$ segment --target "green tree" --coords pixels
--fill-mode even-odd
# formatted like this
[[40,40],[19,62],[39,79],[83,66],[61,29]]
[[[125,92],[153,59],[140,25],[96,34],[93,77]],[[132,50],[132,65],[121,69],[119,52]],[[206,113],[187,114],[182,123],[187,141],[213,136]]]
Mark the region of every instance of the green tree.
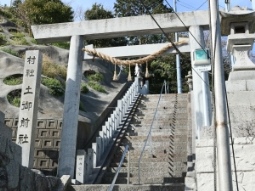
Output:
[[[154,14],[164,13],[168,13],[172,12],[172,9],[163,4],[163,0],[128,0],[130,1],[122,0],[117,0],[115,4],[114,5],[115,16],[118,17],[135,16],[147,14],[148,15],[149,13]],[[159,35],[147,35],[132,37],[128,37],[128,44],[131,45],[143,44],[154,43],[159,43],[164,42],[166,41],[166,37],[161,34],[157,34]]]
[[23,26],[29,31],[32,24],[48,24],[57,23],[68,22],[73,21],[73,12],[71,7],[64,4],[63,4],[61,0],[26,0],[22,3],[18,0],[14,1],[13,8],[13,13],[19,18],[22,25]]
[[[153,76],[150,80],[151,87],[152,91],[152,93],[159,93],[161,89],[164,80],[166,80],[167,84],[169,84],[169,87],[170,93],[176,93],[177,91],[177,79],[175,59],[176,59],[174,54],[169,54],[171,55],[162,56],[158,58],[151,62],[150,67],[150,71],[153,71]],[[188,87],[186,83],[185,77],[191,69],[191,65],[190,56],[189,54],[183,54],[180,61],[181,63],[181,70],[182,82],[183,92],[188,92]]]
[[[104,19],[114,18],[114,16],[112,12],[104,9],[103,5],[95,3],[96,4],[93,4],[91,9],[87,10],[84,14],[84,18],[87,20],[91,20]],[[96,47],[107,47],[120,46],[124,46],[127,44],[127,40],[124,38],[113,38],[111,39],[90,40],[87,40],[87,44],[93,44],[95,48]]]
[[112,18],[114,17],[111,11],[105,10],[103,6],[103,5],[95,3],[96,4],[93,4],[91,9],[86,10],[84,16],[85,20],[92,20],[103,19]]
[[148,10],[149,11],[153,14],[166,13],[172,12],[172,9],[163,4],[164,1],[162,0],[128,0],[130,1],[122,0],[117,0],[114,4],[115,15],[118,17],[135,16],[146,14],[148,14]]

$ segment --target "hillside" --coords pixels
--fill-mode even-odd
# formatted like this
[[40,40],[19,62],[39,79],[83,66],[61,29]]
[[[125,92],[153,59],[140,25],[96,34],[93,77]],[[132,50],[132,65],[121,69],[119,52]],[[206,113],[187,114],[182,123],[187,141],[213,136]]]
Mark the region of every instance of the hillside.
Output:
[[[18,116],[19,108],[10,103],[11,102],[7,100],[12,96],[11,92],[16,92],[20,91],[22,82],[18,84],[10,85],[6,84],[6,79],[14,77],[15,79],[17,77],[22,79],[24,62],[24,55],[26,50],[40,50],[43,54],[43,61],[55,66],[56,65],[66,69],[68,61],[68,49],[60,48],[51,44],[44,45],[42,44],[37,44],[33,38],[29,37],[29,35],[23,32],[22,28],[16,26],[16,24],[9,21],[0,14],[0,85],[1,89],[0,96],[0,110],[5,113],[6,118],[17,118]],[[112,79],[114,68],[111,63],[107,63],[101,60],[96,59],[93,61],[87,61],[83,63],[83,74],[88,74],[87,76],[83,75],[82,83],[83,89],[85,85],[85,91],[81,91],[80,114],[80,119],[89,123],[96,121],[98,117],[107,107],[108,105],[119,92],[126,82],[126,74],[123,74],[118,82],[112,82]],[[38,118],[43,119],[56,118],[61,120],[63,113],[64,94],[55,96],[51,94],[51,89],[41,83]],[[52,78],[58,81],[59,84],[62,84],[61,91],[64,92],[65,80],[63,76],[57,74],[54,76],[48,76],[44,74],[41,78]],[[100,76],[100,80],[95,80],[93,76]],[[94,87],[95,84],[101,88],[100,90]],[[64,44],[68,47],[68,42]]]

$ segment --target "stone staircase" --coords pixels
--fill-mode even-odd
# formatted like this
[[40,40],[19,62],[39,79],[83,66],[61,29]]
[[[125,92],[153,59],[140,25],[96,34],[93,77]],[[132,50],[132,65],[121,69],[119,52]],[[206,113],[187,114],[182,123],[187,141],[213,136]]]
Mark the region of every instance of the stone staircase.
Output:
[[[151,95],[143,96],[140,103],[133,116],[126,132],[112,156],[111,162],[105,171],[100,185],[86,185],[72,186],[70,190],[91,190],[95,191],[100,190],[107,190],[113,179],[122,156],[122,154],[127,144],[129,145],[129,152],[125,159],[117,179],[114,190],[126,190],[124,191],[139,190],[143,191],[162,190],[180,191],[185,189],[184,181],[187,169],[187,152],[188,130],[188,116],[187,107],[188,101],[187,94],[163,94],[159,102],[159,95]],[[147,145],[144,150],[140,163],[140,181],[139,178],[139,159],[149,132],[152,126],[151,135],[148,139]],[[156,108],[158,113],[155,115]],[[154,122],[152,122],[154,117]]]

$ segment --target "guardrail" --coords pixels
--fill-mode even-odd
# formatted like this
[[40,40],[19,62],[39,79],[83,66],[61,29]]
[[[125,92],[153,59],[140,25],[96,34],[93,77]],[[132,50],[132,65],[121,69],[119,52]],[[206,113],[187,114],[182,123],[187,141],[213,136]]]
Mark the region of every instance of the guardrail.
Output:
[[124,119],[125,119],[125,115],[129,112],[130,108],[137,98],[140,92],[140,87],[138,82],[138,78],[135,78],[135,80],[126,93],[122,99],[117,101],[117,106],[102,128],[102,131],[99,132],[99,136],[96,138],[96,142],[92,143],[92,148],[89,148],[87,151],[83,150],[77,150],[76,165],[76,180],[81,183],[90,183],[93,178],[100,172],[101,166],[105,160],[105,158],[108,154],[112,146],[117,133],[119,133],[121,124]]
[[112,191],[116,181],[122,165],[124,161],[125,157],[128,152],[129,148],[129,145],[126,145],[125,149],[122,155],[122,157],[118,166],[116,173],[112,182],[108,190],[106,191]]

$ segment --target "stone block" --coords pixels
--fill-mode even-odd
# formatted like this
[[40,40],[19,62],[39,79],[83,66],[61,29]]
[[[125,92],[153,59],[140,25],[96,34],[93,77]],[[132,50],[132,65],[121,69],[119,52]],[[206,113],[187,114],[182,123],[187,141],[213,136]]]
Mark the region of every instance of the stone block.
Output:
[[4,155],[5,153],[6,148],[8,139],[6,138],[8,137],[1,136],[1,133],[0,135],[0,154]]
[[228,81],[224,82],[226,83],[226,88],[227,92],[232,92],[243,91],[247,91],[246,85],[246,81],[244,80],[240,80],[236,81]]
[[54,148],[54,139],[42,139],[42,148]]
[[234,138],[233,141],[235,145],[247,145],[247,144],[251,145],[255,145],[255,142],[253,141],[254,139],[254,137],[237,137],[239,138]]
[[[246,144],[248,145],[234,145],[235,154],[235,158],[238,172],[239,171],[247,171],[254,170],[255,172],[255,162],[254,164],[255,158],[255,152],[251,152],[251,151],[255,151],[255,145],[250,145]],[[233,166],[233,161],[231,162],[232,166],[232,169],[234,169]],[[233,158],[231,155],[231,159]],[[247,154],[248,153],[250,154]]]
[[56,149],[50,149],[48,150],[44,150],[45,152],[46,158],[54,159],[58,159],[59,153],[60,152]]
[[36,190],[37,191],[48,191],[50,190],[47,179],[45,176],[39,174],[35,174],[34,182],[34,186]]
[[214,143],[214,140],[212,139],[199,139],[201,140],[196,140],[196,146],[197,148],[208,147],[213,147]]
[[13,125],[13,123],[14,119],[12,118],[7,118],[9,119],[5,119],[4,123],[9,127],[12,127]]
[[44,158],[45,156],[45,150],[39,149],[35,149],[34,156],[34,157],[39,158]]
[[35,142],[35,148],[42,148],[42,141],[44,140],[40,139],[36,139]]
[[34,185],[35,181],[35,173],[33,172],[29,169],[25,167],[22,167],[21,165],[20,172],[20,191],[29,191],[36,190],[35,183]]
[[17,128],[16,127],[12,127],[12,139],[15,139],[16,141],[17,133]]
[[58,148],[59,149],[60,148],[61,140],[59,139],[54,139],[54,148]]
[[46,138],[50,136],[50,130],[48,129],[38,129],[38,136],[36,137],[41,138]]
[[57,168],[58,164],[58,159],[49,159],[49,168],[52,169]]
[[12,129],[4,124],[4,123],[0,121],[0,128],[1,136],[4,136],[11,140],[12,138]]
[[53,138],[61,138],[61,130],[59,129],[50,129],[49,132],[49,136]]
[[197,173],[212,172],[214,171],[214,166],[213,147],[206,147],[202,148],[196,148],[196,171]]
[[48,122],[44,119],[38,119],[37,122],[37,128],[46,128],[46,123]]
[[198,173],[196,177],[197,181],[197,191],[212,191],[216,190],[213,188],[215,188],[214,181],[214,173]]
[[20,164],[13,160],[9,160],[11,161],[6,165],[5,169],[6,167],[8,182],[8,189],[10,190],[17,189],[19,185],[19,178],[20,172],[19,174],[20,168]]
[[255,91],[255,80],[247,80],[246,83],[246,87],[247,91]]
[[21,163],[22,148],[21,147],[10,140],[7,140],[6,145],[5,155],[11,160],[13,160],[18,163],[21,164]]
[[56,129],[58,124],[58,120],[49,119],[48,121],[47,119],[46,128],[55,129]]
[[18,128],[18,122],[19,124],[18,118],[15,118],[13,121],[13,123],[12,127],[14,128]]
[[69,175],[63,175],[60,179],[61,182],[60,185],[59,185],[57,190],[55,191],[65,191],[67,187],[71,182],[71,176]]
[[49,164],[50,160],[49,162],[50,159],[45,159],[39,158],[38,157],[36,166],[38,169],[42,169],[49,168]]
[[57,129],[62,129],[63,121],[62,120],[58,120]]
[[5,114],[4,113],[0,111],[0,122],[3,123],[4,123],[5,119]]
[[229,76],[228,81],[234,81],[249,80],[255,80],[254,74],[254,70],[247,70],[243,71],[236,71],[230,72]]

